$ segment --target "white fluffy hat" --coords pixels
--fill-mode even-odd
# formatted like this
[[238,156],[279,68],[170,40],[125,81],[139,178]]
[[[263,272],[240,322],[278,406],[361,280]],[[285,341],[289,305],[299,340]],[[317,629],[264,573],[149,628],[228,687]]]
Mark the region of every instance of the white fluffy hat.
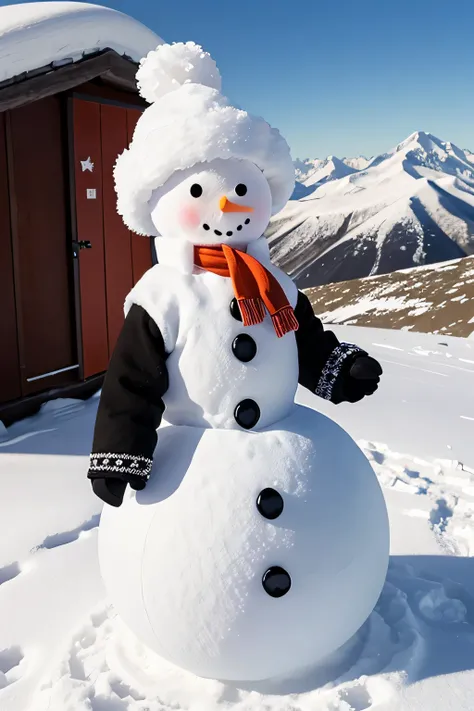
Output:
[[130,229],[139,234],[155,236],[157,232],[152,222],[148,205],[152,192],[164,184],[175,171],[189,168],[198,163],[209,162],[215,159],[239,158],[251,161],[261,169],[269,184],[272,196],[273,215],[282,209],[293,191],[295,175],[289,148],[282,135],[263,120],[235,107],[220,93],[221,77],[214,60],[194,42],[161,45],[142,59],[137,74],[138,87],[143,98],[152,104],[143,112],[136,126],[130,146],[118,157],[114,171],[118,211]]

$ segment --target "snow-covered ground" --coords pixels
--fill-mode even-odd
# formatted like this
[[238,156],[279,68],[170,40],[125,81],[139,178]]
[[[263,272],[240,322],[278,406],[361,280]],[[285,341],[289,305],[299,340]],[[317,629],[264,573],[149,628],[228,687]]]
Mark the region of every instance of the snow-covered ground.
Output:
[[332,416],[357,439],[375,468],[387,501],[391,522],[391,562],[386,586],[373,615],[352,641],[323,667],[294,680],[236,686],[195,678],[161,661],[132,638],[108,606],[100,578],[96,550],[100,505],[92,494],[85,475],[98,397],[87,402],[60,400],[45,405],[41,413],[0,433],[0,707],[2,711],[249,711],[363,711],[370,708],[385,711],[463,711],[474,708],[474,342],[447,337],[336,326],[339,337],[362,344],[383,363],[385,374],[379,393],[362,403],[335,407],[301,391],[299,400]]

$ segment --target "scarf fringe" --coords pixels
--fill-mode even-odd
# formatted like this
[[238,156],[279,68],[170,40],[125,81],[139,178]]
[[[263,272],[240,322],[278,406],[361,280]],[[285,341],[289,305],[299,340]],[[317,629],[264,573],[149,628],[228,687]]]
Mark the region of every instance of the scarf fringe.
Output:
[[275,331],[278,338],[282,337],[286,334],[292,331],[297,331],[299,327],[299,324],[297,320],[292,307],[289,306],[282,309],[271,317]]
[[265,317],[265,309],[262,299],[254,298],[249,299],[247,298],[238,300],[238,302],[243,321],[244,326],[258,325],[258,324],[262,323]]
[[[263,322],[266,313],[263,301],[259,299],[243,299],[238,301],[243,321],[244,326],[250,326],[257,325]],[[286,334],[292,331],[297,331],[299,327],[293,308],[289,305],[276,313],[271,317],[274,329],[278,338],[282,337]]]

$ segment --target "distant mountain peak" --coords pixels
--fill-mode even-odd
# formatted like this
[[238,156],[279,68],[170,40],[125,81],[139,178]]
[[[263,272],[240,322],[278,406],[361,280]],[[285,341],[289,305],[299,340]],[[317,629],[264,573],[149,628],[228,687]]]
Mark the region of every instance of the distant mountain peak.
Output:
[[474,155],[427,131],[415,131],[388,152],[377,156],[364,165],[342,160],[332,155],[321,161],[308,161],[312,167],[302,176],[292,199],[284,210],[273,219],[268,234],[273,255],[279,265],[290,273],[299,286],[308,286],[393,271],[474,254]]

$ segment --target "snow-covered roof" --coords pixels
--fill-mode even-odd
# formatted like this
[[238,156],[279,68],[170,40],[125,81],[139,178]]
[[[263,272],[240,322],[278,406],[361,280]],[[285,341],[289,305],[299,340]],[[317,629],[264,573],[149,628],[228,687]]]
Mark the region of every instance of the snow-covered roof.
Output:
[[111,49],[138,62],[143,56],[163,42],[154,32],[136,20],[125,14],[103,6],[78,2],[39,2],[4,6],[0,7],[0,82],[21,74],[53,63],[59,65],[67,60],[77,61],[87,54],[105,49]]

